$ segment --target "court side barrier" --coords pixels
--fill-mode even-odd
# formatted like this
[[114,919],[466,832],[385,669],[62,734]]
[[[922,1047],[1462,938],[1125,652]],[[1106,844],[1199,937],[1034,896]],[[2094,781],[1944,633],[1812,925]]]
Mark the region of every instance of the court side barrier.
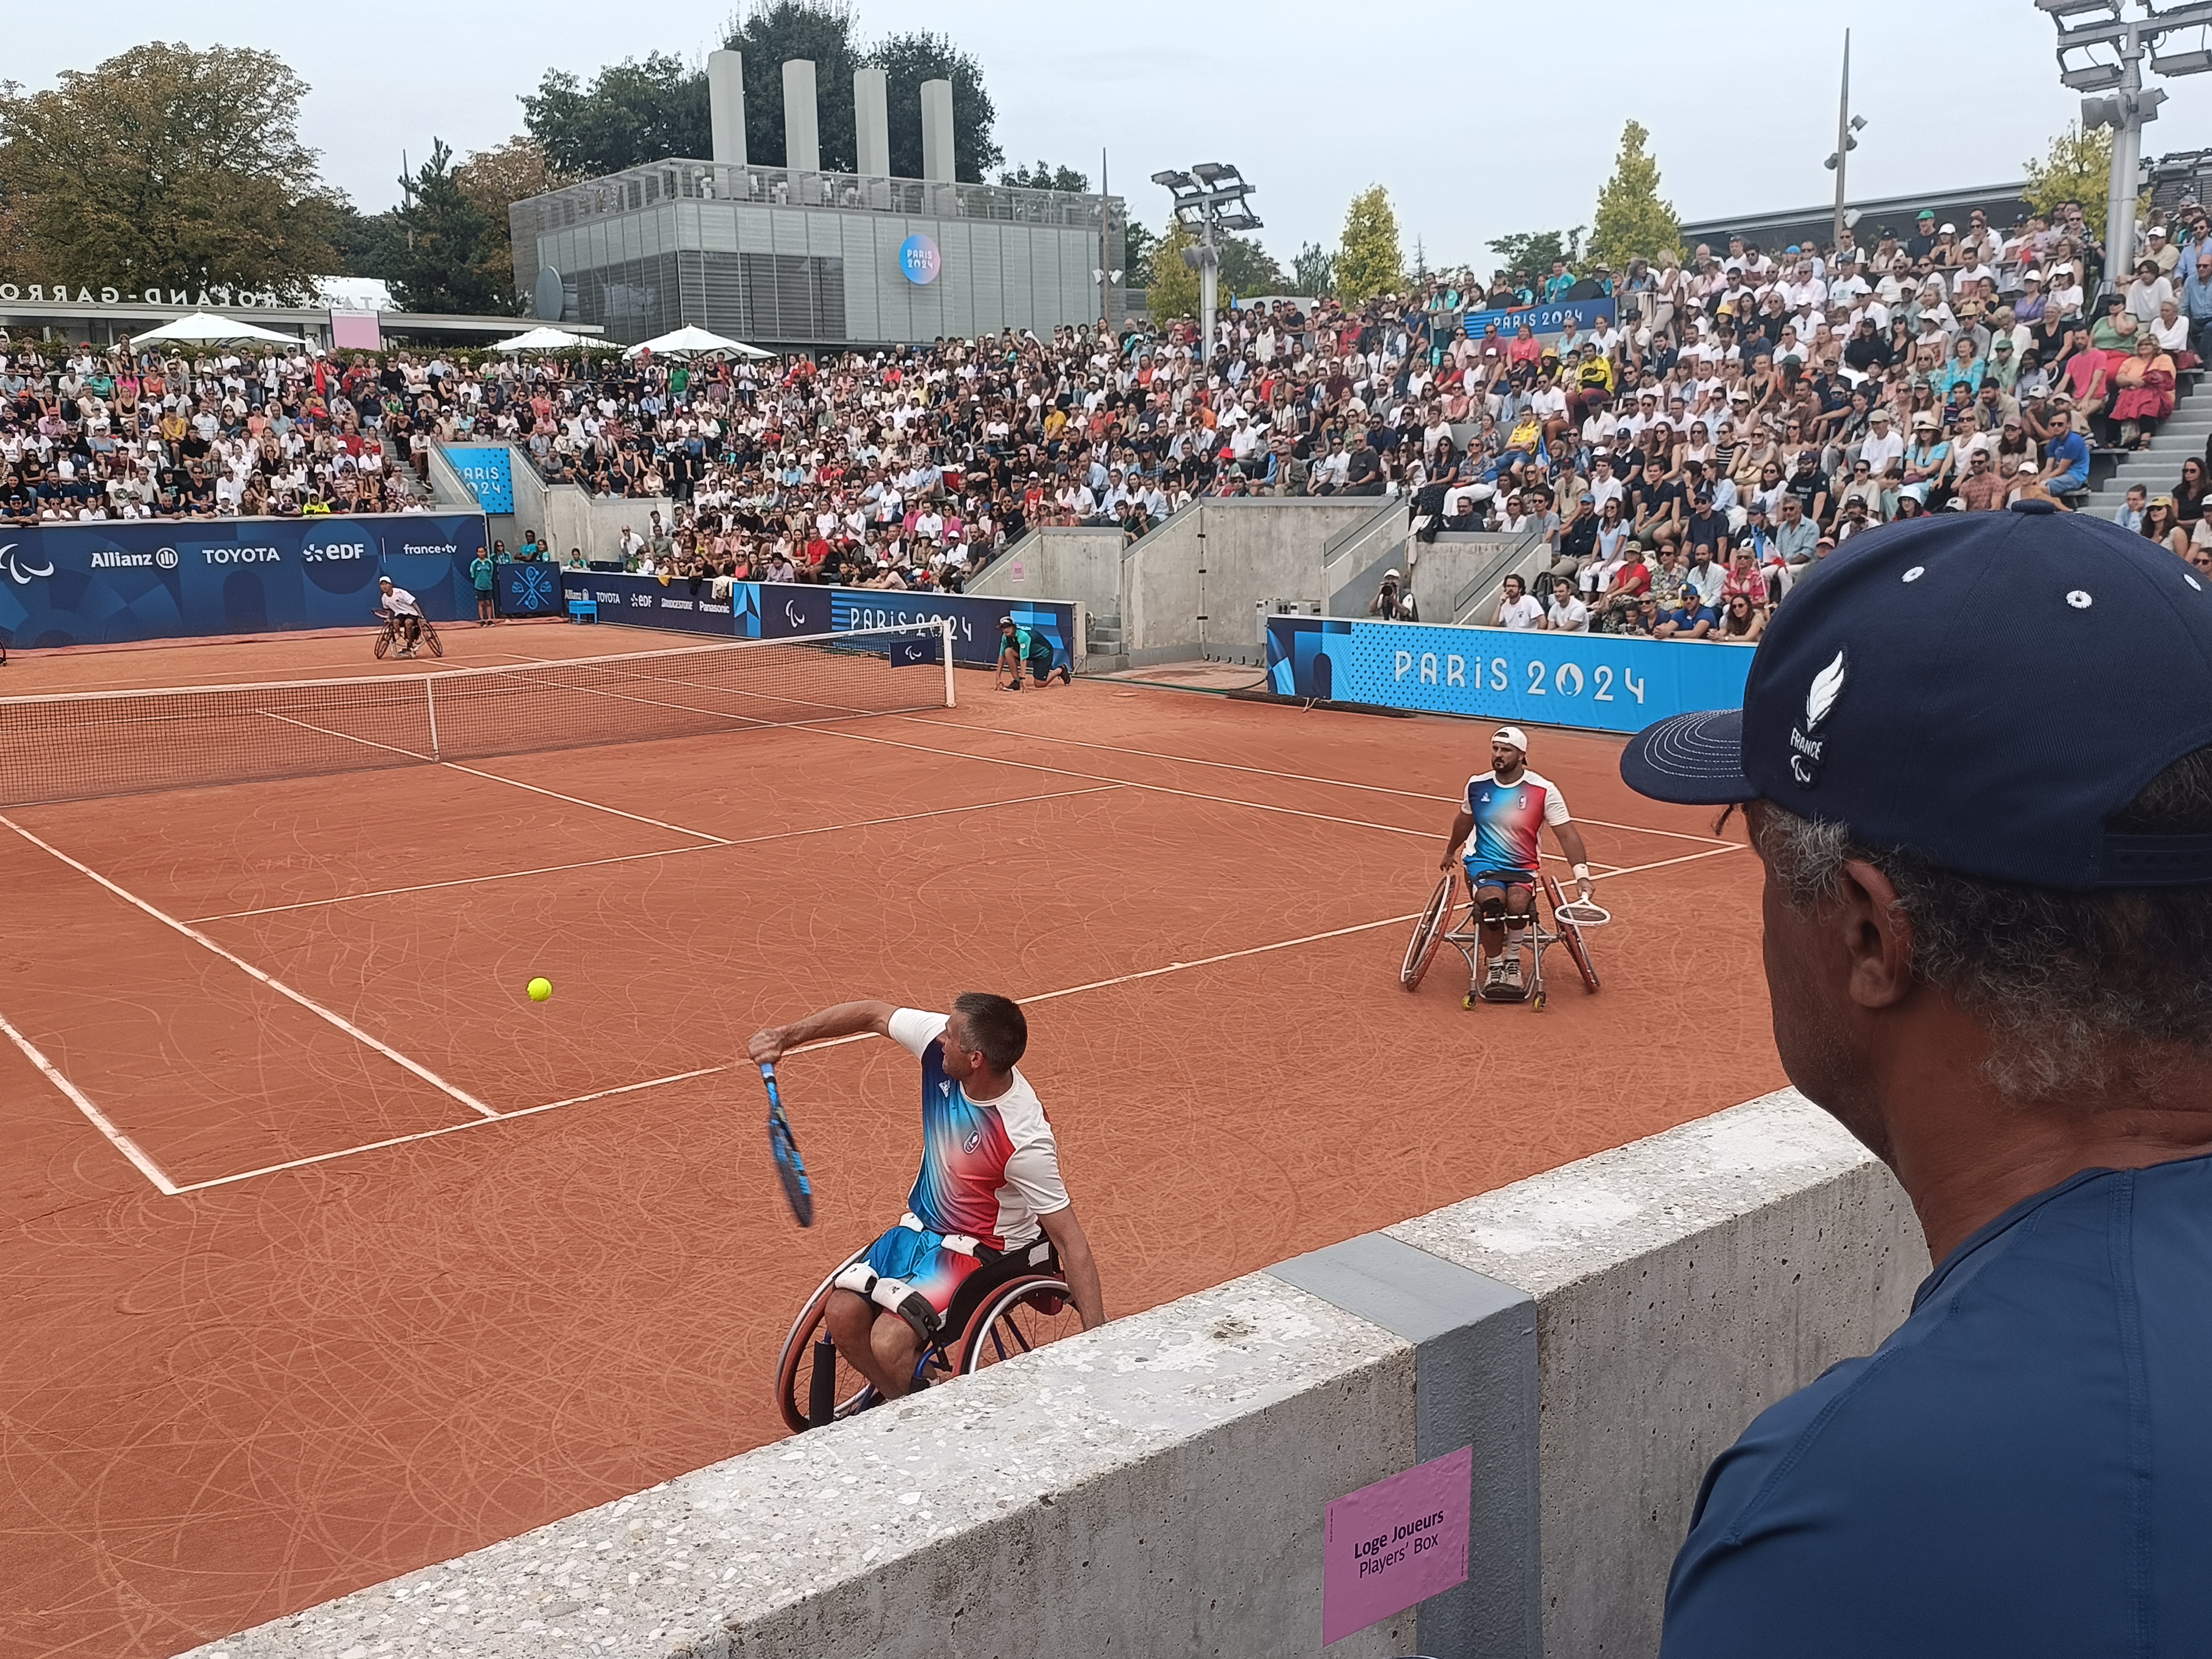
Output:
[[1131,1316],[904,1401],[675,1478],[636,1494],[194,1650],[198,1659],[512,1659],[574,1651],[653,1659],[933,1659],[975,1655],[1127,1656],[1201,1653],[1230,1659],[1318,1654],[1332,1633],[1331,1659],[1531,1659],[1656,1651],[1666,1577],[1705,1468],[1759,1411],[1900,1324],[1928,1262],[1910,1206],[1887,1171],[1827,1116],[1788,1090]]
[[457,620],[477,614],[469,565],[489,544],[483,514],[447,513],[176,520],[120,520],[0,529],[0,641],[27,649],[335,628],[372,629],[381,575],[412,592],[434,622]]
[[1739,707],[1753,652],[1746,647],[1696,641],[1280,616],[1267,618],[1267,689],[1279,696],[1422,712],[1632,732],[1680,712]]
[[713,582],[562,568],[559,572],[561,612],[569,599],[590,599],[598,607],[599,621],[730,637],[770,638],[951,623],[956,661],[969,666],[994,665],[1002,648],[998,617],[1008,614],[1053,646],[1055,663],[1073,666],[1082,650],[1082,606],[1054,599],[1014,599],[823,585],[734,582],[719,600]]

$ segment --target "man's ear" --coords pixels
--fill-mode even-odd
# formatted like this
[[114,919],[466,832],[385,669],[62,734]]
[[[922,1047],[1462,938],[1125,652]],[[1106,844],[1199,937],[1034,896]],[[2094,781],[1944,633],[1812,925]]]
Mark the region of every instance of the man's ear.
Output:
[[1913,937],[1911,921],[1899,905],[1894,885],[1885,873],[1869,861],[1847,860],[1839,872],[1841,891],[1835,908],[1834,924],[1843,931],[1844,945],[1850,960],[1849,992],[1856,1004],[1869,1009],[1887,1008],[1902,1001],[1912,988]]

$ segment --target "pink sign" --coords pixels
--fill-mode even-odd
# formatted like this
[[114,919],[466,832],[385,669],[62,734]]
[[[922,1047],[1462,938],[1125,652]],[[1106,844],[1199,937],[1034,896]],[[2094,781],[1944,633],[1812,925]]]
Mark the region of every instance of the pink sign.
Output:
[[1470,1445],[1333,1501],[1326,1510],[1322,1640],[1329,1644],[1466,1581],[1470,1528],[1472,1449]]

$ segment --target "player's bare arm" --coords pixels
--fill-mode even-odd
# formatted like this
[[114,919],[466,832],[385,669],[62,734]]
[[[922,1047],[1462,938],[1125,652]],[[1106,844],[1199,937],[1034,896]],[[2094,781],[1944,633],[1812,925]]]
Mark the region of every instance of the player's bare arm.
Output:
[[1450,870],[1474,827],[1474,815],[1463,808],[1456,815],[1438,866],[1442,870]]
[[809,1043],[861,1034],[887,1036],[894,1006],[884,1001],[866,1000],[834,1005],[786,1025],[766,1027],[750,1038],[747,1053],[755,1064],[775,1065],[790,1050]]
[[1055,1249],[1084,1328],[1087,1330],[1096,1328],[1105,1322],[1101,1285],[1087,1237],[1071,1206],[1037,1216],[1038,1223]]
[[1589,867],[1587,848],[1576,824],[1570,821],[1553,826],[1554,834],[1563,854],[1569,861],[1573,877],[1578,886],[1580,899],[1586,902],[1592,897],[1593,884]]

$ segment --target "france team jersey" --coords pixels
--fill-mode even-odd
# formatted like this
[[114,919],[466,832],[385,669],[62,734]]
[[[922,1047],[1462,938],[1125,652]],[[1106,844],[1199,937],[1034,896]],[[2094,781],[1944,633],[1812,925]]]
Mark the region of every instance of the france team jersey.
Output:
[[1545,824],[1558,826],[1571,821],[1566,804],[1556,786],[1530,769],[1513,785],[1498,784],[1492,772],[1472,776],[1466,790],[1465,806],[1475,823],[1462,854],[1470,873],[1495,870],[1536,872],[1540,866],[1540,832]]
[[945,1074],[938,1038],[950,1022],[947,1015],[902,1008],[890,1017],[890,1036],[922,1061],[923,1161],[907,1206],[925,1228],[939,1235],[968,1235],[998,1250],[1030,1243],[1042,1232],[1036,1217],[1066,1207],[1071,1203],[1059,1174],[1054,1133],[1030,1084],[1016,1070],[1007,1092],[988,1102],[974,1102]]

